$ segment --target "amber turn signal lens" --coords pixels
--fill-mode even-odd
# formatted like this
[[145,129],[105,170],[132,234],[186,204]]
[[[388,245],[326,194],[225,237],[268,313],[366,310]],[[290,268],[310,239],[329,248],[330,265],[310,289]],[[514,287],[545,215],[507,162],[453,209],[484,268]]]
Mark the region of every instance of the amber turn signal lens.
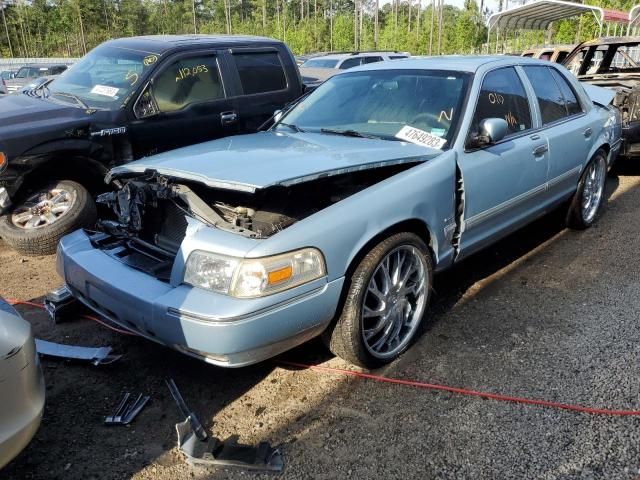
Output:
[[7,160],[6,155],[2,152],[0,152],[0,170],[1,170],[6,166]]
[[293,271],[291,266],[286,266],[286,267],[276,270],[268,272],[268,280],[269,286],[289,279],[292,277]]

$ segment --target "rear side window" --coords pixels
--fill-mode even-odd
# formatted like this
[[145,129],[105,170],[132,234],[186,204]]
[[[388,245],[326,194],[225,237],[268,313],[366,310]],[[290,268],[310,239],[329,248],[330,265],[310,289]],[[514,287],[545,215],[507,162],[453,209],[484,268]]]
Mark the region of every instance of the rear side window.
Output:
[[382,57],[376,56],[373,56],[369,57],[365,57],[363,58],[363,62],[364,64],[373,63],[379,62],[383,60]]
[[287,88],[287,84],[284,69],[277,52],[250,52],[245,53],[234,53],[233,55],[240,78],[241,84],[245,95],[255,94],[283,90]]
[[394,55],[388,57],[390,58],[388,59],[392,60],[405,59],[410,57],[406,56],[392,56]]
[[507,121],[508,127],[508,135],[515,134],[532,128],[531,115],[527,95],[520,79],[512,66],[492,71],[487,74],[483,81],[471,129],[471,133],[477,133],[480,121],[490,118],[501,118]]
[[523,68],[532,85],[536,95],[541,112],[543,125],[546,125],[562,119],[568,116],[564,98],[557,84],[548,68],[544,67],[530,67],[528,66]]
[[564,61],[568,56],[570,52],[566,51],[561,51],[559,52],[558,53],[555,62],[560,64],[564,62]]
[[339,69],[348,69],[360,65],[362,60],[362,57],[355,57],[353,58],[349,58],[347,59],[340,65]]
[[547,52],[542,52],[539,57],[540,60],[545,60],[549,61],[550,60],[553,53],[552,51],[545,51]]
[[170,112],[180,110],[190,104],[224,98],[224,92],[218,69],[217,61],[215,56],[200,56],[181,59],[174,62],[154,79],[153,86],[153,94],[156,100],[160,112]]
[[566,80],[563,75],[558,72],[555,68],[551,68],[550,70],[562,94],[564,99],[567,112],[569,116],[584,112],[573,90]]

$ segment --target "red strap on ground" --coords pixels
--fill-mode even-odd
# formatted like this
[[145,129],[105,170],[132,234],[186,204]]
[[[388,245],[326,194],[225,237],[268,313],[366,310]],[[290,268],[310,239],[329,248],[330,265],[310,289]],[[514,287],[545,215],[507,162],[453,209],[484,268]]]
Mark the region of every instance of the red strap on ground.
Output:
[[441,391],[462,395],[478,397],[500,401],[539,406],[599,415],[618,416],[640,416],[640,410],[617,410],[587,407],[543,400],[532,399],[478,391],[467,389],[427,383],[415,381],[392,378],[361,372],[318,365],[310,365],[301,363],[277,360],[279,364],[305,369],[309,369],[314,371],[354,377],[381,382],[413,387],[418,388]]
[[[596,415],[613,416],[640,416],[640,410],[619,410],[588,407],[543,400],[532,399],[460,388],[409,380],[398,379],[345,369],[280,360],[274,360],[278,364],[325,373],[360,378],[380,382],[438,391],[442,391],[454,394],[484,398],[499,401],[538,406],[571,411]],[[136,332],[116,328],[92,316],[83,315],[84,318],[94,321],[116,332],[128,335],[139,336]],[[44,308],[42,304],[14,299],[4,299],[12,305],[22,304],[39,308]]]

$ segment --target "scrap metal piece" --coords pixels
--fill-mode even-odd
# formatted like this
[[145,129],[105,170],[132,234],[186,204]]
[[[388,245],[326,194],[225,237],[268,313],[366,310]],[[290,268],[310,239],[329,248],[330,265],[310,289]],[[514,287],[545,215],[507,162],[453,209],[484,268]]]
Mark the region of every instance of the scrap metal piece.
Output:
[[105,417],[105,424],[110,425],[127,425],[133,421],[133,420],[140,412],[148,402],[150,400],[150,396],[143,396],[141,393],[134,401],[130,401],[131,396],[130,392],[126,392],[111,415]]
[[63,358],[79,360],[89,360],[95,365],[104,365],[113,363],[122,357],[122,355],[111,355],[112,347],[86,347],[60,344],[39,339],[35,339],[36,349],[39,354]]
[[266,442],[262,442],[256,447],[248,445],[225,443],[214,437],[209,437],[194,413],[189,409],[172,379],[168,379],[166,382],[172,395],[182,414],[186,416],[184,421],[175,425],[178,437],[178,447],[186,457],[189,464],[201,466],[211,466],[231,468],[237,468],[260,471],[277,472],[282,471],[284,464],[280,450],[272,447]]
[[53,322],[57,324],[66,320],[71,314],[76,313],[81,308],[82,304],[76,299],[72,295],[66,285],[57,288],[48,293],[44,301],[44,308]]

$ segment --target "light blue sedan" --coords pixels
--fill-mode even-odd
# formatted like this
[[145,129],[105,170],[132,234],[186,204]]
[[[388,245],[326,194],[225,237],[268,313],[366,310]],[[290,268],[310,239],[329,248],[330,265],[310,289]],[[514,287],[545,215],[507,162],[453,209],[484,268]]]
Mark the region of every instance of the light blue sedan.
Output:
[[216,365],[239,366],[261,361],[322,334],[332,352],[355,364],[372,368],[391,361],[408,348],[427,319],[434,275],[556,207],[565,208],[568,227],[583,229],[594,223],[601,205],[607,169],[620,149],[620,119],[615,110],[594,103],[579,83],[561,66],[531,59],[511,57],[439,57],[372,64],[336,75],[282,114],[269,131],[217,140],[158,155],[112,169],[107,179],[115,188],[97,199],[114,212],[100,220],[96,231],[76,231],[60,241],[57,269],[74,296],[96,312],[145,337]]

